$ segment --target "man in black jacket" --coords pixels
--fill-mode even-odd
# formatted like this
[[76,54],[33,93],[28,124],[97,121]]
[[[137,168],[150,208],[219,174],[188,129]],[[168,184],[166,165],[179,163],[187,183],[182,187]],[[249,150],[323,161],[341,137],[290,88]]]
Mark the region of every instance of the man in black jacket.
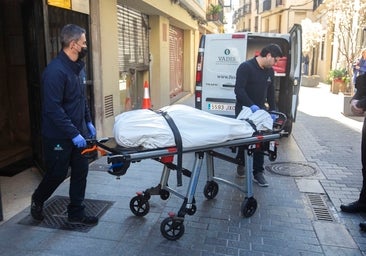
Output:
[[87,54],[87,48],[85,30],[77,25],[70,24],[63,27],[60,34],[62,50],[58,53],[57,57],[50,62],[43,73],[42,78],[42,137],[46,168],[46,172],[41,182],[32,195],[31,210],[31,214],[34,219],[40,221],[44,220],[43,207],[44,203],[64,180],[67,176],[69,165],[71,168],[70,185],[69,192],[70,202],[67,209],[69,222],[74,224],[95,225],[98,223],[98,218],[94,216],[86,216],[83,203],[85,194],[88,170],[88,159],[82,156],[81,152],[86,146],[86,139],[96,137],[96,130],[92,123],[85,93],[86,79],[84,68],[85,64],[82,59]]
[[[236,74],[235,92],[236,96],[235,114],[238,115],[244,106],[248,107],[254,112],[260,109],[272,110],[276,109],[275,101],[274,72],[273,67],[279,58],[283,56],[281,48],[276,44],[270,44],[262,49],[259,55],[246,61],[239,65]],[[264,155],[261,153],[254,153],[253,158],[253,180],[261,186],[265,187],[269,185],[264,176],[264,170],[263,166],[264,160]],[[242,147],[239,147],[237,158],[242,163],[237,166],[237,173],[239,177],[244,175],[244,152]]]
[[[363,183],[360,194],[358,200],[346,205],[341,205],[340,207],[342,211],[350,213],[366,212],[366,118],[364,121],[362,131],[361,147],[361,151],[362,171]],[[366,74],[362,74],[356,78],[356,93],[352,98],[350,103],[352,112],[357,115],[363,115],[366,109]],[[366,231],[366,222],[364,222],[359,224],[362,230]]]

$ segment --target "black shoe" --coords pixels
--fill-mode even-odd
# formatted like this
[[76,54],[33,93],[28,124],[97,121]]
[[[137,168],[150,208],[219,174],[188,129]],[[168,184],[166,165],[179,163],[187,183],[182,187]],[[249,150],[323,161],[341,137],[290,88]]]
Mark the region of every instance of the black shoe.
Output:
[[79,217],[68,217],[68,222],[71,224],[79,224],[89,226],[93,226],[98,224],[98,217],[92,216],[84,216],[86,215]]
[[365,233],[366,229],[366,222],[363,222],[359,224],[361,231],[364,231]]
[[32,196],[31,207],[31,215],[33,218],[34,219],[38,221],[42,221],[44,219],[43,210],[43,203],[37,203]]
[[366,212],[366,204],[360,203],[358,202],[360,201],[355,201],[347,205],[341,205],[340,207],[343,212],[351,213]]
[[263,173],[258,173],[254,175],[253,180],[255,182],[260,186],[263,187],[268,187],[269,185],[265,178]]

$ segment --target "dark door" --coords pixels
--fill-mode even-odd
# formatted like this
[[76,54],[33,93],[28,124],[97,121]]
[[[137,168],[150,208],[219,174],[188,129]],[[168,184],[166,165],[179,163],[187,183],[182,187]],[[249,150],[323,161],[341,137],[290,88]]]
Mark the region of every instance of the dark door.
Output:
[[44,27],[43,6],[42,1],[36,0],[34,1],[24,1],[22,10],[23,14],[24,39],[26,56],[27,78],[29,101],[29,107],[31,130],[30,128],[31,133],[33,154],[33,161],[42,172],[43,168],[43,156],[41,138],[41,95],[40,88],[41,90],[40,79],[41,73],[46,65]]
[[[26,59],[29,99],[29,111],[30,113],[33,155],[33,159],[36,165],[42,170],[43,169],[43,159],[41,129],[41,76],[44,69],[50,60],[56,56],[61,49],[60,39],[59,35],[62,27],[67,24],[72,23],[76,24],[86,29],[87,35],[88,47],[91,48],[89,28],[89,16],[84,14],[43,4],[43,0],[35,0],[31,1],[24,1],[23,7],[24,38],[26,53]],[[93,92],[91,79],[92,75],[91,64],[90,65],[91,55],[86,57],[86,68],[88,80],[87,94],[91,111],[92,117],[94,117],[94,113]]]
[[0,175],[12,176],[18,172],[32,165],[32,152],[30,128],[29,101],[27,83],[27,70],[25,53],[26,53],[24,42],[24,34],[21,11],[21,6],[23,1],[19,0],[9,1],[11,0],[1,0],[0,3]]

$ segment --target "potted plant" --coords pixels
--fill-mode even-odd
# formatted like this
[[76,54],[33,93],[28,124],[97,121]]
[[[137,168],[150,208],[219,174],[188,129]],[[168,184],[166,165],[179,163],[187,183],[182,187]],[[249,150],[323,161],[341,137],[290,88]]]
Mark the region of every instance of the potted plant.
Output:
[[337,94],[339,91],[344,92],[346,91],[347,86],[350,81],[350,77],[346,69],[344,68],[340,69],[334,69],[330,71],[329,76],[330,79],[332,83],[331,86],[331,92]]
[[222,10],[222,6],[218,4],[219,5],[210,4],[210,7],[208,8],[207,17],[208,20],[218,20],[219,18],[219,14]]

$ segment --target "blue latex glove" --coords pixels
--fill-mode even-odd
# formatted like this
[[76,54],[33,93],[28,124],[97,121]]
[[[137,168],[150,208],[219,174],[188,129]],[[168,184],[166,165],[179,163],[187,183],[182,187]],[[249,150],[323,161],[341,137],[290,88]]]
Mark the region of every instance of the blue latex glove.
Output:
[[93,139],[96,135],[96,130],[94,126],[91,122],[88,122],[87,125],[89,131],[92,138],[93,136]]
[[250,106],[250,108],[253,113],[260,109],[257,105],[254,105]]
[[273,121],[276,121],[278,117],[278,115],[274,114],[270,114]]
[[84,137],[79,134],[80,135],[78,135],[72,139],[73,142],[75,146],[79,148],[83,148],[86,147],[87,144],[85,139],[84,138]]

